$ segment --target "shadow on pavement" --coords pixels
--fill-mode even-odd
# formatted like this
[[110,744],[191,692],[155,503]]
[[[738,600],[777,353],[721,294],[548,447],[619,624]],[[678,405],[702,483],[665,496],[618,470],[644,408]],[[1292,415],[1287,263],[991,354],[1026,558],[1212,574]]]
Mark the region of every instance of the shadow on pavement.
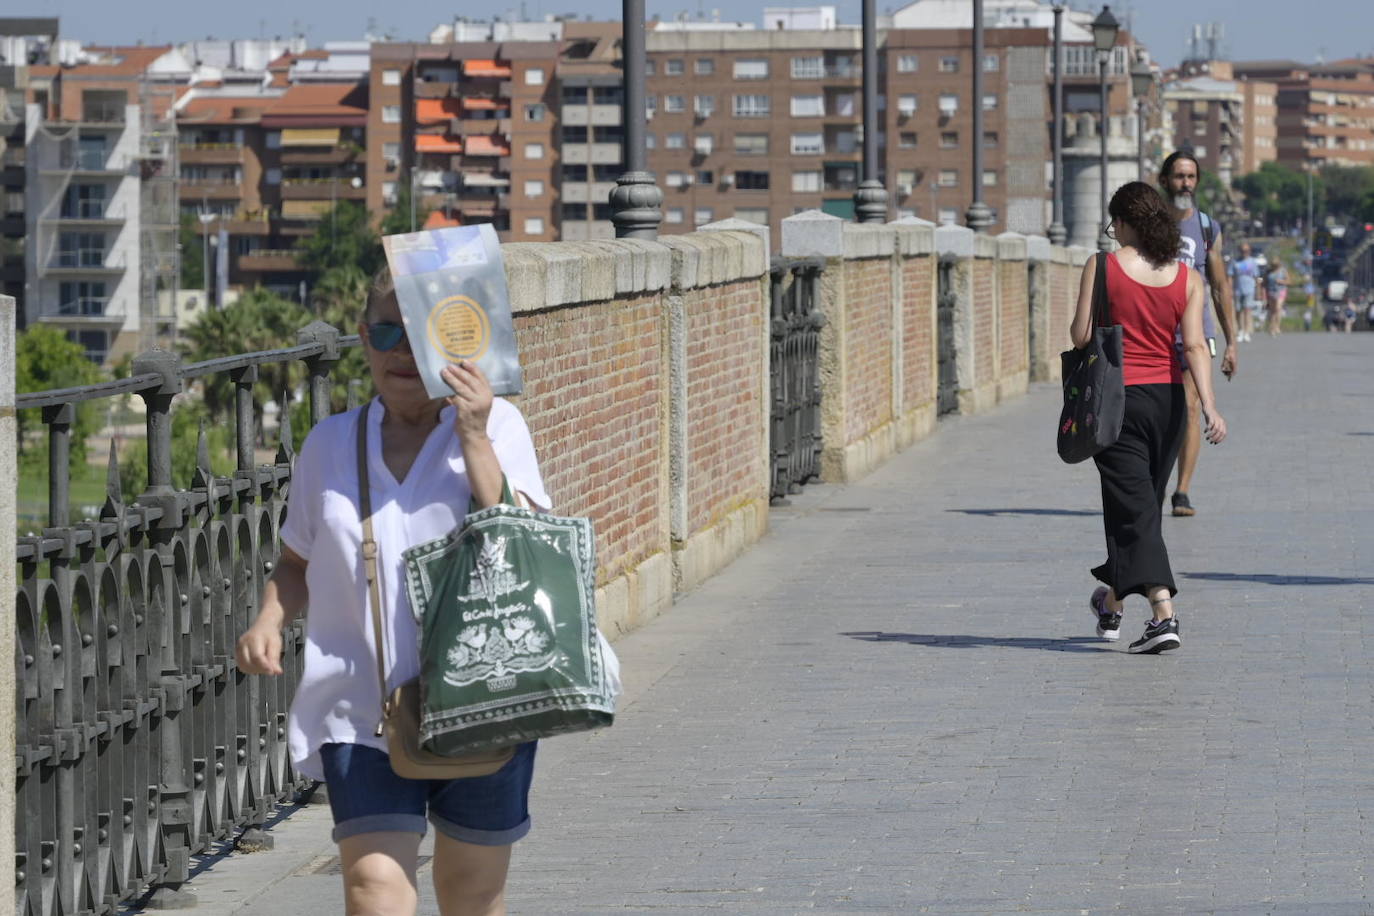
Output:
[[947,509],[946,512],[993,517],[1008,515],[1047,516],[1101,516],[1101,510],[1086,510],[1035,508],[1007,508],[1003,509]]
[[1348,433],[1345,435],[1352,436],[1374,436],[1374,431],[1353,431]]
[[1209,572],[1185,572],[1181,574],[1186,578],[1210,581],[1231,582],[1252,582],[1273,585],[1374,585],[1374,578],[1366,577],[1321,576],[1301,575],[1265,574],[1256,573],[1248,574]]
[[1042,637],[1001,637],[962,635],[929,635],[875,631],[857,631],[838,634],[857,640],[875,642],[899,642],[915,645],[955,648],[996,647],[1027,648],[1051,651],[1096,653],[1113,651],[1102,640],[1095,637],[1070,637],[1057,639]]

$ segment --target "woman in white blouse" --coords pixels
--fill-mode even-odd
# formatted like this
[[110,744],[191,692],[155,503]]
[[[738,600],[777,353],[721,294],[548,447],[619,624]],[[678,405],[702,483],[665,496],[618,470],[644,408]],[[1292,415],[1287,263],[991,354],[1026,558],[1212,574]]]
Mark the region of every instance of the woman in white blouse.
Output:
[[[251,674],[281,674],[282,628],[309,605],[305,628],[304,671],[292,703],[288,725],[290,753],[298,771],[326,782],[343,869],[347,914],[411,916],[417,908],[417,849],[429,821],[436,827],[433,879],[443,916],[504,914],[503,894],[512,844],[529,831],[528,794],[536,745],[522,745],[509,763],[491,776],[447,781],[405,780],[391,772],[384,738],[376,736],[381,703],[362,558],[355,440],[360,409],[323,420],[307,437],[293,472],[280,560],[264,591],[258,616],[236,645],[239,669]],[[454,395],[434,400],[426,394],[405,334],[390,274],[384,270],[370,289],[361,331],[377,396],[368,418],[368,462],[387,648],[388,690],[418,675],[418,629],[403,586],[402,551],[447,533],[463,520],[471,497],[480,508],[499,503],[503,475],[536,506],[549,508],[528,428],[516,407],[494,396],[482,372],[471,362],[448,367],[443,374]]]

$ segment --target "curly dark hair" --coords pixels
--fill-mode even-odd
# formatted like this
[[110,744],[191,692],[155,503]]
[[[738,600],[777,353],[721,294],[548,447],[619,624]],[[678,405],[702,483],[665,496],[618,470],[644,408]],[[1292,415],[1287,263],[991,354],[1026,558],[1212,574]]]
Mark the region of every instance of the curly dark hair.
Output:
[[1108,213],[1113,219],[1131,226],[1138,238],[1136,247],[1147,260],[1156,266],[1162,266],[1177,258],[1181,245],[1180,228],[1159,192],[1148,184],[1138,181],[1125,184],[1116,191],[1109,204]]

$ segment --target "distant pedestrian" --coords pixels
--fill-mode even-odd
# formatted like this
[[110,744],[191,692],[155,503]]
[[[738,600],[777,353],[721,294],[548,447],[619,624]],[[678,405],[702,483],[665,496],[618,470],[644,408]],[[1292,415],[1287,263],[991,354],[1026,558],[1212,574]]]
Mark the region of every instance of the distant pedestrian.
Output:
[[1251,342],[1255,316],[1260,310],[1257,292],[1260,267],[1252,255],[1251,246],[1247,243],[1241,243],[1240,256],[1229,268],[1235,293],[1235,303],[1236,315],[1240,323],[1240,341]]
[[[1182,640],[1171,600],[1177,591],[1161,531],[1162,505],[1189,412],[1174,344],[1174,330],[1182,325],[1185,357],[1199,393],[1208,442],[1219,443],[1226,437],[1226,424],[1216,408],[1212,385],[1210,355],[1203,328],[1204,287],[1201,275],[1177,261],[1180,235],[1177,223],[1155,189],[1139,181],[1122,186],[1109,203],[1109,232],[1122,248],[1106,258],[1107,288],[1113,320],[1123,328],[1123,374],[1126,387],[1125,417],[1118,441],[1094,457],[1100,474],[1107,560],[1091,572],[1103,584],[1089,598],[1099,637],[1119,639],[1124,598],[1135,593],[1147,597],[1153,613],[1141,637],[1128,647],[1132,654],[1150,654],[1178,648]],[[1092,303],[1096,258],[1085,263],[1071,333],[1074,347],[1084,347],[1092,337]]]
[[[1203,325],[1210,356],[1215,356],[1218,323],[1226,341],[1220,368],[1228,380],[1234,376],[1238,365],[1237,336],[1229,276],[1222,254],[1222,238],[1220,229],[1207,213],[1197,209],[1194,195],[1202,173],[1194,154],[1186,149],[1169,154],[1161,166],[1159,184],[1180,232],[1179,260],[1205,277],[1204,298],[1210,299],[1211,309],[1204,306]],[[1189,415],[1178,456],[1177,484],[1171,500],[1172,514],[1178,517],[1191,517],[1196,512],[1189,495],[1201,448],[1201,415],[1199,394],[1185,360],[1181,327],[1175,334],[1176,356],[1182,371]]]
[[1271,336],[1278,336],[1281,332],[1281,327],[1288,290],[1288,273],[1281,260],[1275,259],[1265,274],[1265,285],[1267,292],[1268,314],[1268,331]]

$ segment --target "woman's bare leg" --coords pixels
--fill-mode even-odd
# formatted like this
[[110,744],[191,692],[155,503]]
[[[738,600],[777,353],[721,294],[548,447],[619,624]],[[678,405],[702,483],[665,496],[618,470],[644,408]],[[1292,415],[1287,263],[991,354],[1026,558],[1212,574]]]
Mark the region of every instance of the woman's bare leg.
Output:
[[418,900],[416,873],[421,836],[417,833],[397,831],[377,831],[344,838],[338,843],[344,878],[346,916],[415,916]]

